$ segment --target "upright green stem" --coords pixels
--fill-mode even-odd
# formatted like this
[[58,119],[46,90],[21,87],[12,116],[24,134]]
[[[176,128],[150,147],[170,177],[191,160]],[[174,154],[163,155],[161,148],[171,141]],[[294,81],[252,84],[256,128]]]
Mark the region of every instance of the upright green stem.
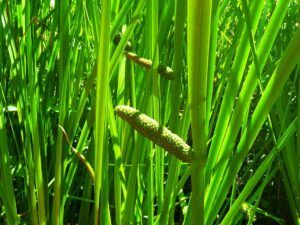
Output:
[[205,174],[204,172],[206,156],[206,101],[207,81],[209,50],[210,33],[211,11],[212,2],[208,0],[204,1],[198,0],[188,1],[187,25],[188,65],[188,77],[189,101],[191,116],[191,120],[193,143],[196,159],[191,165],[192,191],[191,203],[192,217],[192,225],[198,224],[200,225],[204,224],[204,202],[205,180]]
[[96,122],[95,127],[95,194],[94,198],[95,202],[94,217],[94,224],[97,225],[99,224],[99,212],[100,195],[102,176],[102,169],[105,134],[105,123],[107,99],[107,95],[109,76],[109,53],[110,33],[110,10],[111,0],[103,0],[102,3],[101,17],[100,24],[100,35],[98,52],[97,61],[97,75],[96,98],[96,114],[95,118]]
[[[59,38],[60,44],[59,69],[59,105],[60,103],[59,112],[59,125],[63,126],[67,115],[67,106],[68,108],[67,99],[69,68],[69,17],[68,12],[69,6],[68,1],[60,1],[60,34]],[[63,168],[62,150],[63,148],[63,134],[58,126],[58,132],[56,146],[55,171],[54,193],[53,208],[53,225],[57,225],[62,223],[63,217],[63,208],[61,198],[62,200],[62,177],[64,173]]]

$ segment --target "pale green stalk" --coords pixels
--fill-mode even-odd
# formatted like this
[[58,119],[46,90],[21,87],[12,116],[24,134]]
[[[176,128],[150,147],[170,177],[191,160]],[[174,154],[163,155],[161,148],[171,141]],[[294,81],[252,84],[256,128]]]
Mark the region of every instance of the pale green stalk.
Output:
[[192,190],[191,202],[192,218],[192,225],[204,225],[204,204],[205,182],[205,171],[204,171],[206,159],[206,141],[207,136],[206,125],[206,121],[207,117],[206,112],[207,76],[208,70],[209,48],[210,34],[211,12],[212,2],[209,0],[205,1],[197,0],[191,0],[193,1],[188,1],[187,24],[188,68],[188,82],[189,94],[188,98],[189,102],[191,117],[191,122],[193,142],[193,146],[195,154],[195,161],[191,164]]
[[103,152],[108,149],[104,149],[105,133],[106,110],[107,104],[107,93],[109,85],[109,58],[110,50],[109,52],[110,34],[110,24],[111,0],[103,0],[102,3],[100,26],[99,48],[97,50],[97,73],[96,96],[95,134],[95,194],[94,198],[95,202],[94,213],[94,224],[98,225],[100,221],[99,219],[100,209],[100,197],[102,182],[102,174],[103,156]]

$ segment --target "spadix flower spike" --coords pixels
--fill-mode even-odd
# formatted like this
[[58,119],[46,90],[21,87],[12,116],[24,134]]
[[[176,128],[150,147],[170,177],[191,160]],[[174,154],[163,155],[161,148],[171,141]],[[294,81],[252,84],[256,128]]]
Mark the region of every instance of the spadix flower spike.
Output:
[[192,162],[194,159],[194,155],[193,151],[190,146],[186,144],[184,140],[177,135],[173,133],[165,127],[161,126],[158,122],[146,115],[141,113],[134,108],[127,106],[122,105],[115,108],[115,114],[124,120],[125,120],[136,130],[144,136],[150,139],[156,144],[160,146],[170,153],[177,157],[179,159],[185,162]]

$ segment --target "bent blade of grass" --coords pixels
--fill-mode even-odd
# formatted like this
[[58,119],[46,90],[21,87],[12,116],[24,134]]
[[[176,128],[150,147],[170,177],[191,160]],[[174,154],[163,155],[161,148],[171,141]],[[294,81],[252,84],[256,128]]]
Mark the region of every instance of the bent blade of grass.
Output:
[[[87,116],[87,119],[81,131],[81,133],[76,148],[79,153],[81,153],[83,150],[87,141],[91,129],[94,122],[94,113],[95,109],[92,109],[90,114]],[[64,191],[65,195],[63,197],[62,202],[63,206],[67,199],[67,194],[68,194],[75,176],[76,170],[78,166],[78,163],[72,163],[65,177],[65,184]],[[93,172],[88,175],[93,179],[95,175],[94,176],[94,172],[92,169]]]

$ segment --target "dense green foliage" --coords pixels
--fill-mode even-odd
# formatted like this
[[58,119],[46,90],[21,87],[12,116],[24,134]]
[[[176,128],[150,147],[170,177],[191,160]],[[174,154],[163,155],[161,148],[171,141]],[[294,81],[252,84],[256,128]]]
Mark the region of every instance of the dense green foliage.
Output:
[[[296,0],[213,0],[146,0],[59,1],[55,0],[2,0],[0,6],[0,224],[54,224],[113,224],[120,225],[139,224],[160,225],[183,224],[204,225],[223,224],[300,224],[300,71],[300,2]],[[127,120],[129,124],[118,118],[116,114]]]

